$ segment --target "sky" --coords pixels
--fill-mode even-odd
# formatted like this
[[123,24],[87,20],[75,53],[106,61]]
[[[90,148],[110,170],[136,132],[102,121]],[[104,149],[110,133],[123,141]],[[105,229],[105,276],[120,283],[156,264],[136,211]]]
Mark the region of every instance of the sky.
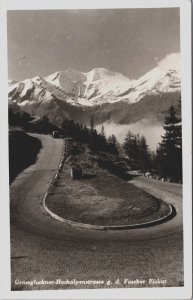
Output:
[[73,68],[83,72],[87,72],[97,67],[106,68],[123,74],[131,79],[137,79],[157,65],[158,62],[171,53],[180,53],[180,17],[178,8],[155,8],[153,9],[128,9],[84,10],[64,10],[8,11],[7,19],[8,35],[8,69],[9,79],[20,80],[33,77],[37,75],[44,76],[69,68]]

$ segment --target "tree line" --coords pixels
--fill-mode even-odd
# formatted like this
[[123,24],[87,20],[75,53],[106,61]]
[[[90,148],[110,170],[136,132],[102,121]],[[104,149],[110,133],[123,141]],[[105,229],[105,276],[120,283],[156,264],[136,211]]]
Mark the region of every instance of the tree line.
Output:
[[133,169],[138,169],[140,170],[145,174],[147,170],[151,167],[151,157],[150,153],[145,137],[138,134],[134,134],[130,131],[128,131],[125,140],[123,144],[123,148],[126,155],[127,155],[130,162],[130,167]]
[[94,120],[92,116],[90,122],[90,127],[85,126],[71,119],[64,119],[60,128],[52,124],[49,120],[47,116],[40,117],[35,119],[25,112],[15,108],[9,106],[9,127],[19,127],[28,132],[31,132],[43,134],[52,134],[53,131],[58,131],[62,136],[67,137],[71,137],[83,144],[87,144],[91,151],[95,152],[102,151],[113,154],[118,155],[120,146],[115,136],[116,135],[111,135],[107,140],[104,130],[103,126],[99,134],[95,128]]
[[128,159],[130,169],[140,170],[144,174],[148,171],[150,171],[161,177],[165,177],[177,182],[182,181],[182,137],[181,114],[180,103],[177,107],[171,106],[166,114],[163,127],[164,131],[164,135],[155,152],[150,151],[145,137],[138,134],[134,134],[129,130],[126,136],[123,145],[119,144],[114,134],[113,134],[107,138],[105,134],[105,129],[103,125],[99,133],[95,128],[95,120],[91,115],[90,123],[90,127],[78,123],[73,120],[64,119],[60,128],[57,127],[49,122],[49,119],[45,116],[33,121],[29,114],[19,111],[9,110],[9,122],[11,126],[20,126],[27,131],[50,134],[55,130],[58,130],[64,137],[71,137],[83,144],[87,144],[91,151],[95,153],[100,151],[123,157]]
[[144,136],[136,135],[129,131],[127,135],[123,144],[123,148],[130,161],[130,165],[132,169],[137,169],[143,172],[144,174],[148,171],[162,178],[166,178],[169,180],[176,182],[182,182],[182,134],[181,115],[180,102],[177,109],[172,105],[166,114],[163,127],[164,131],[164,135],[162,136],[162,140],[159,144],[155,152],[150,151]]
[[106,138],[104,129],[103,125],[100,133],[99,131],[99,134],[95,128],[94,121],[94,120],[91,116],[90,124],[90,128],[85,125],[80,124],[71,120],[63,120],[61,127],[62,132],[65,136],[69,136],[80,142],[80,143],[87,144],[92,152],[96,152],[101,151],[117,155],[119,154],[119,150],[120,146],[116,138],[113,134],[107,138]]

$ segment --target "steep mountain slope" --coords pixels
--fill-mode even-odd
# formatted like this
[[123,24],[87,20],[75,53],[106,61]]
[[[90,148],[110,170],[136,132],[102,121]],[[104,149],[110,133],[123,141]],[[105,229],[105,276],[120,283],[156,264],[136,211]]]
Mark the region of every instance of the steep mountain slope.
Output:
[[87,73],[84,73],[71,69],[61,72],[57,72],[45,78],[47,82],[48,82],[55,86],[67,94],[78,104],[89,106],[101,105],[105,103],[113,103],[125,100],[129,103],[134,103],[142,99],[146,95],[158,95],[164,93],[173,93],[180,90],[181,85],[180,82],[180,73],[175,68],[166,70],[163,69],[158,66],[137,80],[130,80],[126,77],[118,73],[102,68],[96,68]]
[[72,69],[68,69],[64,71],[57,72],[44,78],[49,83],[55,86],[55,87],[69,95],[74,102],[73,104],[78,104],[88,106],[100,105],[106,103],[111,103],[122,100],[117,98],[121,94],[125,92],[131,85],[131,81],[126,77],[118,73],[102,68],[95,68],[89,72],[85,73]]
[[170,69],[166,71],[161,69],[160,67],[157,67],[152,70],[140,78],[133,84],[133,88],[129,95],[128,94],[124,97],[126,101],[128,96],[130,101],[131,102],[136,102],[140,100],[145,96],[150,95],[161,95],[167,93],[172,93],[179,92],[181,88],[181,84],[180,75],[178,71],[174,69]]
[[95,124],[100,124],[107,121],[122,124],[131,124],[139,121],[145,118],[155,121],[162,122],[165,113],[171,104],[176,104],[180,98],[181,86],[179,62],[179,56],[176,56],[174,61],[174,55],[170,55],[160,62],[157,67],[148,72],[137,80],[132,80],[119,73],[102,68],[96,68],[87,73],[84,73],[73,69],[69,69],[52,74],[44,78],[37,76],[33,78],[18,82],[9,82],[9,101],[10,105],[17,105],[23,110],[33,115],[41,116],[47,115],[54,124],[60,125],[63,118],[71,118],[80,122],[88,125],[90,121],[90,116],[93,115],[95,119]]
[[126,77],[119,73],[113,72],[109,70],[102,68],[96,68],[86,74],[87,76],[87,80],[85,83],[86,87],[84,96],[85,100],[84,103],[80,98],[78,102],[84,105],[91,105],[91,106],[104,104],[105,103],[114,103],[118,101],[122,100],[121,95],[128,91],[132,85],[132,81],[130,80]]

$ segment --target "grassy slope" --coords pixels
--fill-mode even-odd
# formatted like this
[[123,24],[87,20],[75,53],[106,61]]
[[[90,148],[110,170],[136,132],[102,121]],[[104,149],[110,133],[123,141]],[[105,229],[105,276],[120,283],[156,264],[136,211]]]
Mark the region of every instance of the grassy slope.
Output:
[[83,166],[84,177],[80,180],[72,180],[70,176],[70,166],[75,157],[65,163],[64,167],[59,179],[58,186],[53,189],[52,193],[47,200],[47,207],[58,215],[70,220],[84,223],[102,225],[111,225],[132,224],[141,223],[154,220],[167,214],[169,209],[167,204],[160,200],[118,177],[111,174],[106,170],[100,169],[93,160],[93,156],[87,151],[82,154],[76,156],[76,161]]

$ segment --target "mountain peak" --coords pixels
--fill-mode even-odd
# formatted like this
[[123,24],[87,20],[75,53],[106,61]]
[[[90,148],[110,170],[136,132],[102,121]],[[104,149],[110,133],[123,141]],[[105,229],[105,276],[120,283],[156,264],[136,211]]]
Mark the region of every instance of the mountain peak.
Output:
[[38,84],[40,84],[46,81],[40,76],[36,76],[32,78],[32,81]]
[[[86,73],[80,71],[72,68],[69,68],[63,71],[58,71],[44,78],[37,76],[31,79],[22,81],[19,88],[21,90],[24,86],[26,90],[38,89],[43,88],[55,94],[56,98],[66,101],[70,101],[71,104],[78,104],[86,106],[90,106],[101,105],[105,103],[113,103],[121,101],[125,101],[128,103],[134,103],[139,101],[147,95],[158,95],[166,93],[172,93],[179,92],[181,88],[179,55],[174,53],[169,55],[168,55],[157,64],[157,66],[136,80],[132,80],[121,74],[102,67],[97,67]],[[10,81],[8,85],[13,85]]]
[[129,78],[126,77],[120,73],[112,71],[108,69],[104,68],[95,68],[90,71],[90,72],[84,74],[88,77],[87,78],[88,82],[93,82],[98,80],[103,81],[101,80],[108,81],[116,81],[114,80],[120,81],[120,78],[123,81],[129,81]]
[[159,68],[164,71],[167,72],[171,70],[175,70],[176,72],[180,73],[180,53],[172,53],[168,55],[166,55],[166,57],[161,60],[158,64]]
[[74,86],[75,85],[79,84],[77,83],[82,83],[87,80],[85,74],[77,70],[70,68],[66,69],[68,70],[62,71],[58,71],[44,78],[47,82],[55,86],[61,90],[71,94],[73,92]]

